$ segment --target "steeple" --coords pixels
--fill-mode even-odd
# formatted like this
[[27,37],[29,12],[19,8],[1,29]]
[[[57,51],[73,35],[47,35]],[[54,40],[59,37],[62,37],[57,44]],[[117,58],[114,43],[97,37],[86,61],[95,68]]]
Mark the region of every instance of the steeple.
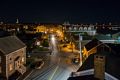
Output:
[[17,25],[19,23],[19,19],[17,19],[16,22]]

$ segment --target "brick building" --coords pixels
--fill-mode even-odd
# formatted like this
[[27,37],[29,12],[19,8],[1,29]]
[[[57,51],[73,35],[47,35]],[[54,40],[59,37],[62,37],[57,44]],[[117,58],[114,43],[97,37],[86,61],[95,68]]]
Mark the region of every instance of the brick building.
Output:
[[7,36],[9,37],[0,38],[0,70],[1,76],[5,78],[5,80],[8,80],[10,76],[16,72],[16,71],[22,74],[26,72],[26,67],[23,65],[26,64],[26,45],[20,40],[15,36]]

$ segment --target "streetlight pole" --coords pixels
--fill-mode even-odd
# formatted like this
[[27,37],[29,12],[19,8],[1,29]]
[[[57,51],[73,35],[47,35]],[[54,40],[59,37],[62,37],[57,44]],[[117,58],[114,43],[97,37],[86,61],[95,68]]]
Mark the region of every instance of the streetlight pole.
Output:
[[81,45],[82,37],[79,33],[79,41],[80,53],[80,67],[82,64],[82,52]]
[[72,50],[72,54],[74,52],[73,49],[73,36],[71,40]]
[[50,56],[52,53],[52,47],[51,43],[50,34],[48,36],[49,46],[50,52]]

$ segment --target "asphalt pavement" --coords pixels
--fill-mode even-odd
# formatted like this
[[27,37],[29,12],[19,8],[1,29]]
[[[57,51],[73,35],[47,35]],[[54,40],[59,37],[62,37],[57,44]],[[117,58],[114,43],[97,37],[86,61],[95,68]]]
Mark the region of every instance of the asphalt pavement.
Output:
[[[80,66],[80,65],[75,64],[71,62],[71,58],[69,56],[73,55],[71,54],[73,53],[69,54],[71,53],[66,54],[68,53],[62,53],[64,52],[60,53],[58,50],[58,46],[57,48],[58,43],[55,37],[54,37],[49,41],[51,42],[52,50],[52,54],[50,55],[51,54],[46,54],[41,57],[42,58],[44,58],[45,66],[44,64],[43,68],[39,69],[35,69],[29,76],[26,80],[67,80],[71,73],[72,72],[73,72],[77,71]],[[53,40],[55,41],[52,41]]]

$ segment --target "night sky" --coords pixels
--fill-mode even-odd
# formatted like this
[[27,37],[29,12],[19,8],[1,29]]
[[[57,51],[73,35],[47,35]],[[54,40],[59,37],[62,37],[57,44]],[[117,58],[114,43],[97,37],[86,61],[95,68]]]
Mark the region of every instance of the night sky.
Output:
[[107,23],[111,22],[114,23],[120,23],[120,1],[118,0],[2,0],[4,1],[0,1],[0,21],[2,21],[6,23],[8,22],[11,23],[15,23],[17,18],[18,18],[21,23],[32,23],[36,22],[47,23],[63,23],[64,21],[68,21],[71,23]]

